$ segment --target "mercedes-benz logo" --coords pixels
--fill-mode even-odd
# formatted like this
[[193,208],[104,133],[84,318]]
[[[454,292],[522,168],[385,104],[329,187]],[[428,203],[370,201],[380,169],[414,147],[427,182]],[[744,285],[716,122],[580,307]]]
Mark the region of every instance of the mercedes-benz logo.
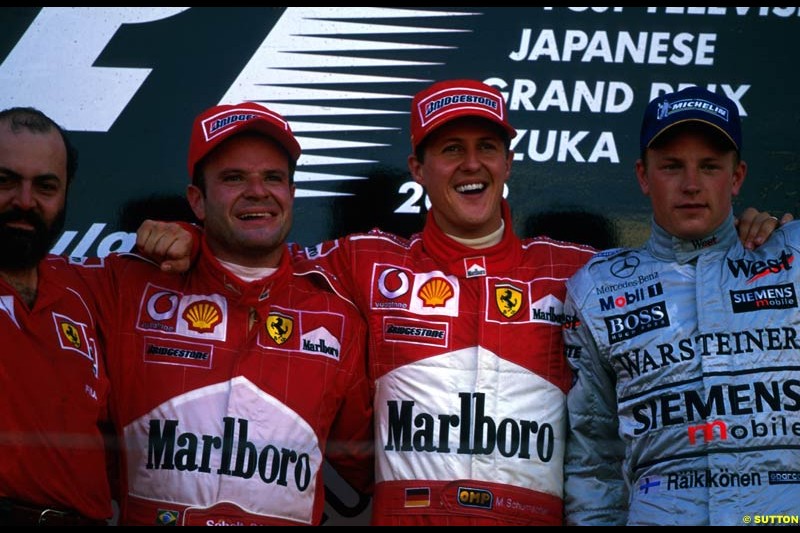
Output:
[[615,277],[622,278],[628,278],[633,274],[640,263],[639,258],[634,256],[627,256],[611,265],[611,272]]

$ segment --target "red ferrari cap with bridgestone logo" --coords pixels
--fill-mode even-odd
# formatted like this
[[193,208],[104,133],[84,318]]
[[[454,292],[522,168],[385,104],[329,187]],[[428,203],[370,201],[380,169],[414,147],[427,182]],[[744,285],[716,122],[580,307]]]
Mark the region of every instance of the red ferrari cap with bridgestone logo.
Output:
[[285,149],[295,163],[301,155],[301,148],[294,136],[287,120],[279,114],[255,102],[245,102],[237,105],[220,105],[210,108],[196,117],[192,131],[189,150],[188,163],[188,168],[190,179],[194,174],[196,164],[222,142],[233,135],[246,131],[258,131],[272,138]]
[[516,131],[508,122],[507,111],[504,99],[497,89],[476,80],[460,79],[439,82],[416,94],[412,100],[411,121],[411,142],[413,150],[434,130],[455,119],[470,116],[484,118],[501,126],[511,139],[516,136]]

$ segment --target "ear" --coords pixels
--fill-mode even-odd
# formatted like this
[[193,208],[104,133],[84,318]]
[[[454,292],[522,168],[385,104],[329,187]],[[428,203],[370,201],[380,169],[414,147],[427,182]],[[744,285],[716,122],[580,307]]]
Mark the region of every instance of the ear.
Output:
[[638,159],[635,164],[635,171],[638,183],[642,192],[645,196],[649,196],[649,184],[647,176],[646,165],[642,159]]
[[511,170],[514,156],[514,152],[509,149],[506,160],[506,169],[504,178],[502,182],[507,182],[511,176]]
[[421,171],[422,165],[419,161],[416,156],[412,154],[413,155],[409,155],[407,161],[409,170],[414,181],[424,186],[424,179]]
[[198,220],[203,221],[205,220],[205,198],[201,189],[194,185],[189,185],[187,188],[187,199],[194,213]]
[[747,165],[744,161],[740,161],[736,168],[735,167],[733,175],[732,195],[737,197],[742,186],[746,176],[747,172]]

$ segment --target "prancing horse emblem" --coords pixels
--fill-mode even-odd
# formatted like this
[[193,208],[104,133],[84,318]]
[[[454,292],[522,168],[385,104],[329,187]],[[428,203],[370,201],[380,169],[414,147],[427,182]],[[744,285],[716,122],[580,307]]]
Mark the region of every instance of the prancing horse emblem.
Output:
[[291,337],[293,329],[293,319],[289,316],[279,313],[270,313],[265,322],[266,331],[271,338],[279,345],[283,344]]

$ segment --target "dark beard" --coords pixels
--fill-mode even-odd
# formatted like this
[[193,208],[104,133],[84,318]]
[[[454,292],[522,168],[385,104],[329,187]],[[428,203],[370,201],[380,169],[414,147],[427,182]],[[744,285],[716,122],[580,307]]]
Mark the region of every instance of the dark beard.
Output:
[[[66,208],[62,209],[57,215],[52,224],[48,227],[43,219],[35,213],[14,208],[12,210],[0,213],[0,252],[0,270],[18,271],[33,268],[48,254],[63,229],[66,216]],[[8,225],[16,221],[25,221],[33,226],[34,231],[22,230]]]

